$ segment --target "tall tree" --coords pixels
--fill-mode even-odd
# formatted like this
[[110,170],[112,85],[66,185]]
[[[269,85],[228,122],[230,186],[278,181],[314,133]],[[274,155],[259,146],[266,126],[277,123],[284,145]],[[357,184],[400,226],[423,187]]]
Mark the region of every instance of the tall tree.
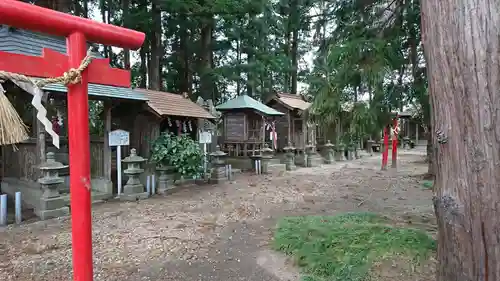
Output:
[[55,10],[63,12],[69,12],[72,3],[68,0],[41,0],[34,2],[37,4],[36,5]]
[[437,173],[435,183],[436,193],[434,202],[438,225],[438,281],[500,280],[500,244],[498,239],[500,231],[500,166],[500,92],[500,36],[500,0],[477,1],[473,0],[463,0],[459,1],[445,0],[436,1],[422,0],[422,18],[424,49],[428,66],[429,86],[433,109],[434,129],[438,130],[436,143],[437,149]]
[[150,89],[161,90],[161,71],[162,73],[161,58],[163,53],[162,46],[162,18],[160,4],[160,0],[152,0],[152,7],[151,11],[152,15],[152,25],[153,29],[150,35],[150,43],[151,51],[149,63],[149,69],[150,73],[149,86]]

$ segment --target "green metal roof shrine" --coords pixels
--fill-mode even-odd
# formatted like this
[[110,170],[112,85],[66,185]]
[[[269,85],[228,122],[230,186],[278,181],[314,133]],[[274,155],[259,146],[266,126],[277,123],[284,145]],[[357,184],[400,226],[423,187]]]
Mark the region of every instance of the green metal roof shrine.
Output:
[[252,109],[260,112],[265,115],[272,116],[280,116],[284,115],[284,114],[256,100],[245,94],[246,95],[241,95],[222,104],[216,106],[216,109],[221,111],[225,110],[242,109]]

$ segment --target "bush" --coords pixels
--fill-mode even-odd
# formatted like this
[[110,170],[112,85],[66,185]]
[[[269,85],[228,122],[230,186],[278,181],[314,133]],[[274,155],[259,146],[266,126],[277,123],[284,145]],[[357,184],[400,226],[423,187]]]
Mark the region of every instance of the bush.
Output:
[[162,133],[152,144],[151,157],[150,161],[157,163],[159,165],[172,167],[177,175],[186,178],[197,178],[201,176],[203,172],[203,152],[200,148],[199,144],[186,135],[177,136],[170,133]]

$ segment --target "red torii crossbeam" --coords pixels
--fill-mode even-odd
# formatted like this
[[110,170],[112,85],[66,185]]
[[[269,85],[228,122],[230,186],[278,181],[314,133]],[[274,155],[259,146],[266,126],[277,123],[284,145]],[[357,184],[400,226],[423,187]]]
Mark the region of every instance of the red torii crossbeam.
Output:
[[[142,44],[145,38],[144,33],[101,23],[28,4],[14,0],[0,0],[0,23],[14,27],[60,36],[67,37],[67,56],[45,49],[42,57],[26,56],[0,52],[0,70],[36,77],[53,77],[61,75],[70,68],[77,68],[85,57],[87,52],[87,41],[125,48],[138,49]],[[93,83],[126,87],[130,86],[130,72],[111,68],[108,60],[98,60],[91,63],[87,70],[83,71],[81,83],[68,86],[68,122],[70,174],[70,194],[72,233],[73,265],[73,278],[77,281],[93,281],[93,275],[91,216],[90,149],[88,121],[88,82]]]

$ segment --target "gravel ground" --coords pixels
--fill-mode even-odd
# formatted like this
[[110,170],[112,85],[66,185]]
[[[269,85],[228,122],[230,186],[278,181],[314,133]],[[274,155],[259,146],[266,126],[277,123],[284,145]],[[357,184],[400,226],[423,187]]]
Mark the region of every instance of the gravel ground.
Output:
[[[348,211],[372,211],[382,213],[433,230],[432,192],[421,188],[421,180],[427,166],[423,163],[424,150],[401,151],[398,170],[380,171],[380,156],[366,157],[355,161],[338,163],[315,168],[304,168],[278,176],[259,176],[247,174],[237,175],[233,182],[217,185],[194,186],[164,197],[157,197],[137,202],[111,202],[93,206],[93,217],[94,274],[96,281],[159,280],[185,281],[194,280],[257,280],[261,281],[298,280],[298,273],[281,257],[267,250],[269,241],[277,218],[287,215],[312,214],[329,214]],[[8,227],[0,229],[0,280],[47,281],[71,280],[71,231],[69,217]]]

